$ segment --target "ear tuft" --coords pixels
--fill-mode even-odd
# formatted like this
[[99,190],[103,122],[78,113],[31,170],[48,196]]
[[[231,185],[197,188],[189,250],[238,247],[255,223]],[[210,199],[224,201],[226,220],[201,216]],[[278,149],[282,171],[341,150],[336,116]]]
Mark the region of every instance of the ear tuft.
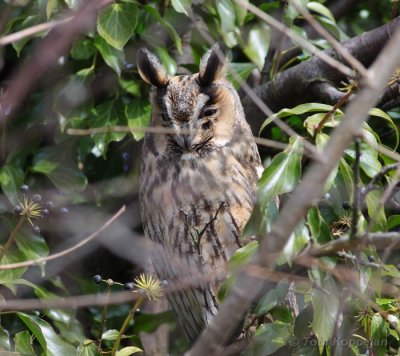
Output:
[[145,48],[141,48],[138,52],[137,57],[137,64],[140,76],[146,82],[157,87],[165,87],[168,83],[168,76],[165,69],[159,61],[156,55],[151,52]]
[[225,74],[228,60],[227,62],[226,54],[223,52],[218,43],[215,43],[211,49],[207,51],[205,55],[201,58],[200,65],[199,76],[199,80],[200,84],[204,86],[208,85],[217,80],[222,78]]

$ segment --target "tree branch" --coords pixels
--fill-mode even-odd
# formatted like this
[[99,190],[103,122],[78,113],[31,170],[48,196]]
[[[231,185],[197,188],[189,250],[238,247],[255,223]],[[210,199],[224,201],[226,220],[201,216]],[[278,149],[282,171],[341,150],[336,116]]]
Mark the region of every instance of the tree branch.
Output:
[[[283,108],[292,107],[307,102],[324,102],[330,104],[334,104],[346,93],[342,93],[335,88],[342,82],[347,80],[346,76],[338,71],[334,70],[320,58],[314,56],[309,60],[301,63],[280,73],[273,80],[259,86],[254,89],[255,93],[263,100],[270,109],[276,112]],[[369,67],[383,47],[400,25],[400,17],[398,17],[390,23],[365,33],[340,44],[351,54],[361,62],[364,66]],[[248,120],[252,122],[252,127],[259,127],[266,116],[253,103],[250,96],[245,96],[242,100]],[[328,56],[336,57],[335,51],[332,49],[324,51]]]
[[[325,183],[344,151],[359,133],[362,126],[368,115],[369,109],[374,106],[385,87],[396,66],[400,61],[400,29],[393,36],[369,70],[369,77],[373,79],[367,87],[363,88],[350,104],[343,119],[339,125],[332,133],[331,138],[324,150],[322,156],[325,160],[315,162],[310,166],[298,186],[283,207],[279,216],[268,234],[263,238],[258,252],[249,263],[270,268],[274,266],[277,256],[283,248],[296,227],[312,205],[321,195]],[[262,279],[251,277],[246,273],[244,267],[239,274],[237,281],[222,305],[217,316],[213,319],[192,349],[188,351],[186,355],[194,356],[201,355],[218,355],[221,348],[227,342],[253,301],[263,289],[264,283]],[[399,20],[383,28],[385,32],[394,31],[393,24],[398,24]],[[363,41],[369,37],[371,32],[360,37],[359,41]]]

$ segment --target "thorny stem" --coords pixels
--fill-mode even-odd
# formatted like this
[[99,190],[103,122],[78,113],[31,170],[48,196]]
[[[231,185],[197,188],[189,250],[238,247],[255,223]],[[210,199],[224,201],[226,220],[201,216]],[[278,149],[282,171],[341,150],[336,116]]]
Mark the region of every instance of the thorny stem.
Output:
[[361,152],[360,151],[360,140],[357,138],[355,141],[355,159],[353,167],[354,177],[354,188],[353,197],[352,218],[351,231],[350,235],[350,239],[356,239],[358,232],[358,223],[360,206],[360,191],[359,186],[360,170],[359,168]]
[[12,244],[15,239],[17,233],[23,224],[25,222],[26,218],[25,216],[21,216],[17,224],[14,228],[10,234],[8,239],[4,246],[2,248],[0,252],[0,263],[3,258],[5,254],[8,250]]
[[125,320],[118,334],[113,347],[111,355],[115,356],[117,352],[123,335],[129,324],[129,323],[133,317],[135,312],[140,306],[143,302],[144,301],[144,297],[140,297],[136,302],[130,311]]
[[[103,332],[106,320],[108,305],[108,303],[105,303],[103,308],[100,326],[98,340],[97,339],[97,344],[99,352],[101,351],[102,337]],[[109,283],[107,283],[107,301],[108,301],[110,294],[111,288],[111,284]]]

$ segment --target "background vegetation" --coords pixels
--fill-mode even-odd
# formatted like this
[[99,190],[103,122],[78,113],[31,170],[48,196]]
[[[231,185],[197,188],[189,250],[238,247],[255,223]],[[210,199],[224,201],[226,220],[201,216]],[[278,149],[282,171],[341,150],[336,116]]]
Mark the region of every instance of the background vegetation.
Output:
[[[160,302],[147,303],[148,313],[138,309],[144,301],[161,298],[160,289],[168,294],[168,286],[148,276],[137,277],[142,270],[150,271],[147,246],[142,237],[137,197],[137,189],[140,143],[150,119],[149,88],[139,77],[135,62],[136,51],[143,45],[156,52],[170,75],[197,72],[200,57],[216,40],[231,49],[231,79],[239,91],[255,135],[260,134],[260,151],[266,168],[258,186],[258,202],[245,234],[261,237],[238,251],[229,265],[231,273],[219,295],[222,301],[238,278],[238,289],[243,287],[236,271],[263,254],[265,240],[272,255],[251,272],[247,267],[251,289],[263,289],[252,314],[246,318],[245,329],[254,336],[247,346],[237,346],[247,355],[293,354],[300,355],[374,355],[397,354],[400,347],[399,292],[400,277],[398,252],[400,215],[398,189],[400,171],[398,163],[400,104],[400,67],[393,71],[375,101],[360,105],[361,110],[371,104],[369,123],[364,123],[333,167],[317,201],[310,200],[287,243],[273,204],[275,195],[279,195],[283,212],[288,199],[292,207],[292,194],[307,170],[315,169],[311,162],[325,159],[319,156],[346,112],[346,106],[357,99],[359,90],[373,88],[378,77],[368,77],[365,68],[371,65],[399,25],[397,0],[238,1],[188,0],[154,1],[0,0],[0,234],[2,246],[0,253],[0,348],[2,354],[91,355],[108,354],[129,355],[146,349],[147,354],[182,354],[188,347],[171,312],[157,307]],[[214,339],[227,337],[223,328],[212,340],[207,332],[191,354],[211,354],[206,347],[218,347]],[[168,343],[165,327],[155,337],[149,334],[166,322],[171,334]],[[233,325],[244,316],[236,308],[228,321]],[[322,52],[338,61],[329,64],[314,52]],[[343,48],[354,56],[344,61]],[[387,58],[387,67],[393,66],[393,58]],[[271,236],[271,225],[278,220]],[[264,102],[257,102],[256,93]]]

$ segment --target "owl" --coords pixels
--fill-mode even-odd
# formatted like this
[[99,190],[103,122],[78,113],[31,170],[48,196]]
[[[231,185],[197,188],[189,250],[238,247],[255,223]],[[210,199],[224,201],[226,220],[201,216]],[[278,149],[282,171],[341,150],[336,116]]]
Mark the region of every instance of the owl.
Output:
[[154,54],[143,48],[139,50],[137,58],[138,71],[143,80],[152,86],[150,97],[152,108],[151,127],[159,129],[145,135],[142,154],[140,178],[140,206],[145,235],[156,243],[152,257],[154,268],[160,279],[179,287],[167,297],[189,341],[193,343],[218,310],[218,289],[224,277],[219,274],[216,280],[212,271],[222,270],[236,250],[243,246],[242,233],[254,206],[256,185],[262,170],[259,154],[250,128],[246,120],[239,96],[233,86],[225,77],[227,62],[218,45],[214,45],[201,59],[199,73],[191,75],[168,76],[165,69]]

